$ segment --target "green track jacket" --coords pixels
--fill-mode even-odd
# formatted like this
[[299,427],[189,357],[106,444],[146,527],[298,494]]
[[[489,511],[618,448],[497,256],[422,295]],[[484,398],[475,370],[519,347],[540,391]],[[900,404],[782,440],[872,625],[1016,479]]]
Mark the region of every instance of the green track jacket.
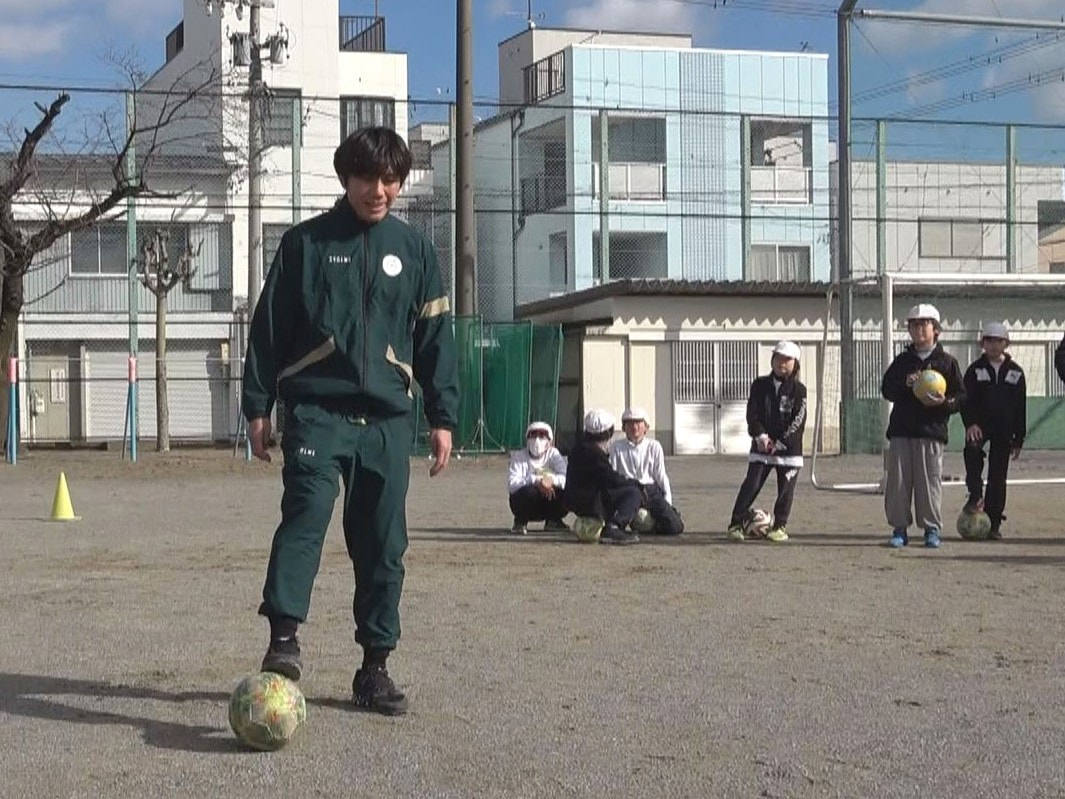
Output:
[[360,221],[344,197],[331,210],[287,230],[269,271],[252,321],[243,382],[243,412],[248,419],[268,416],[278,395],[288,403],[319,400],[344,403],[372,415],[393,416],[411,412],[412,380],[416,379],[423,392],[426,417],[431,427],[454,429],[458,418],[459,390],[455,342],[448,299],[442,284],[434,250],[425,237],[391,215],[375,225]]

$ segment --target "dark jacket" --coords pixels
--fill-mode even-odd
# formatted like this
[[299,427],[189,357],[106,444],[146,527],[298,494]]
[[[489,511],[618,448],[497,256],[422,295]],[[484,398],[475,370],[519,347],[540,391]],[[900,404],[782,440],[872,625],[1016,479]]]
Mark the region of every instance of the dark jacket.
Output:
[[746,412],[748,431],[752,439],[751,454],[759,456],[763,455],[757,448],[756,440],[763,434],[784,447],[769,454],[769,458],[801,457],[803,453],[803,437],[807,415],[807,388],[795,375],[781,382],[778,389],[776,379],[772,373],[755,379],[751,385]]
[[597,444],[582,440],[575,445],[568,458],[565,498],[568,509],[579,516],[604,517],[604,508],[602,497],[604,492],[629,486],[639,489],[639,482],[620,475],[610,464],[608,454]]
[[1054,362],[1057,373],[1062,381],[1065,381],[1065,337],[1064,335],[1056,350]]
[[[886,433],[887,438],[928,438],[948,443],[948,417],[959,410],[964,400],[964,387],[960,367],[955,358],[946,352],[938,341],[930,355],[925,361],[917,355],[912,344],[896,356],[884,374],[881,389],[883,397],[894,403]],[[925,369],[933,369],[943,375],[947,385],[945,402],[937,407],[925,406],[914,394],[911,386],[905,385],[908,375]]]
[[270,269],[252,321],[243,382],[243,411],[249,419],[268,415],[277,396],[291,403],[307,401],[346,406],[385,418],[411,412],[413,380],[417,380],[424,396],[425,414],[432,428],[455,428],[459,402],[457,355],[448,303],[433,248],[425,237],[392,215],[373,225],[360,221],[344,197],[329,211],[287,230]]
[[1021,448],[1026,434],[1026,384],[1023,369],[1007,354],[997,374],[984,354],[967,368],[964,376],[965,396],[961,409],[962,419],[966,427],[975,424],[980,426],[986,438],[1003,438],[1009,441],[1011,447]]

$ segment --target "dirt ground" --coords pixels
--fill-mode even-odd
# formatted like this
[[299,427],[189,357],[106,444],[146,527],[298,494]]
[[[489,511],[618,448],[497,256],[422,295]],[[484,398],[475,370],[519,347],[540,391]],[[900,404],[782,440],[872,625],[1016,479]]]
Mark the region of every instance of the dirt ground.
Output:
[[[352,578],[337,517],[331,529],[304,640],[308,723],[290,747],[276,754],[247,753],[236,744],[225,721],[228,692],[262,658],[267,626],[255,613],[279,499],[279,465],[247,464],[226,452],[196,451],[124,462],[116,452],[33,452],[0,471],[0,797],[288,796],[499,797],[1065,797],[1065,535],[1059,515],[1063,485],[1012,487],[1005,541],[975,544],[949,534],[941,551],[887,549],[881,497],[817,491],[803,480],[785,545],[726,542],[721,535],[745,464],[736,459],[674,458],[667,463],[689,531],[677,541],[648,539],[632,548],[581,545],[562,535],[508,535],[503,458],[465,458],[431,481],[424,460],[415,461],[409,508],[411,536],[400,648],[389,665],[412,700],[412,714],[399,720],[354,713],[347,707],[356,656],[350,616]],[[818,479],[858,482],[878,475],[875,458],[819,462]],[[79,522],[46,522],[59,470],[65,470]],[[1035,454],[1017,463],[1016,476],[1065,476],[1065,456]],[[952,521],[962,501],[961,489],[946,491],[945,511]],[[950,455],[947,472],[961,474],[960,458]]]

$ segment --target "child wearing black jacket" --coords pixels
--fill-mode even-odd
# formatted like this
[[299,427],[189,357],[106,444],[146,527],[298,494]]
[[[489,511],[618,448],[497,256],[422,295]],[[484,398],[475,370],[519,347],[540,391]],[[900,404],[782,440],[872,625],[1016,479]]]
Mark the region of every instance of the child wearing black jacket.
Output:
[[803,464],[803,437],[807,412],[807,388],[798,380],[801,350],[793,341],[781,341],[773,349],[771,373],[756,379],[751,386],[747,407],[747,423],[752,442],[747,473],[736,498],[727,533],[728,539],[741,542],[746,538],[741,522],[752,506],[771,472],[775,469],[777,476],[777,496],[773,511],[773,525],[765,537],[774,542],[788,541],[786,527],[792,505],[799,472]]
[[[1006,483],[1010,457],[1018,458],[1026,433],[1026,385],[1024,371],[1005,351],[1009,343],[1008,328],[1001,322],[990,322],[983,327],[981,339],[984,354],[968,367],[964,377],[965,397],[961,412],[966,431],[964,454],[968,500],[964,511],[972,513],[984,509],[991,522],[990,538],[1000,539],[1006,499]],[[984,447],[989,443],[987,487],[984,495],[983,469],[985,458]]]
[[[916,514],[916,523],[924,529],[924,547],[937,548],[941,545],[942,518],[941,505],[943,452],[948,439],[948,421],[951,414],[958,411],[965,396],[960,368],[957,362],[938,342],[941,326],[939,311],[933,305],[921,303],[911,308],[907,317],[907,324],[912,343],[893,360],[884,375],[881,388],[882,396],[893,403],[886,435],[889,441],[885,490],[885,513],[892,530],[889,546],[898,549],[908,544],[908,527],[915,520],[911,510],[911,501]],[[929,369],[939,372],[946,381],[946,393],[929,393],[922,402],[912,390],[922,372]]]
[[590,410],[584,417],[582,440],[575,445],[568,458],[565,501],[568,509],[579,517],[598,518],[604,522],[600,543],[625,545],[639,542],[639,536],[629,529],[641,504],[642,496],[639,483],[618,473],[610,464],[608,452],[609,444],[615,432],[615,418],[606,410]]

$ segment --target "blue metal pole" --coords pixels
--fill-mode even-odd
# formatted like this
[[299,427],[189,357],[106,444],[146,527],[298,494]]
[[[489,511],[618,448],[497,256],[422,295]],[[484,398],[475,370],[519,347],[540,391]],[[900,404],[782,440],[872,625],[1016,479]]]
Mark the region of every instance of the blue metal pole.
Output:
[[6,459],[8,463],[13,465],[17,463],[18,439],[20,426],[18,396],[18,366],[16,357],[11,357],[8,362],[9,388],[8,418],[6,442]]

